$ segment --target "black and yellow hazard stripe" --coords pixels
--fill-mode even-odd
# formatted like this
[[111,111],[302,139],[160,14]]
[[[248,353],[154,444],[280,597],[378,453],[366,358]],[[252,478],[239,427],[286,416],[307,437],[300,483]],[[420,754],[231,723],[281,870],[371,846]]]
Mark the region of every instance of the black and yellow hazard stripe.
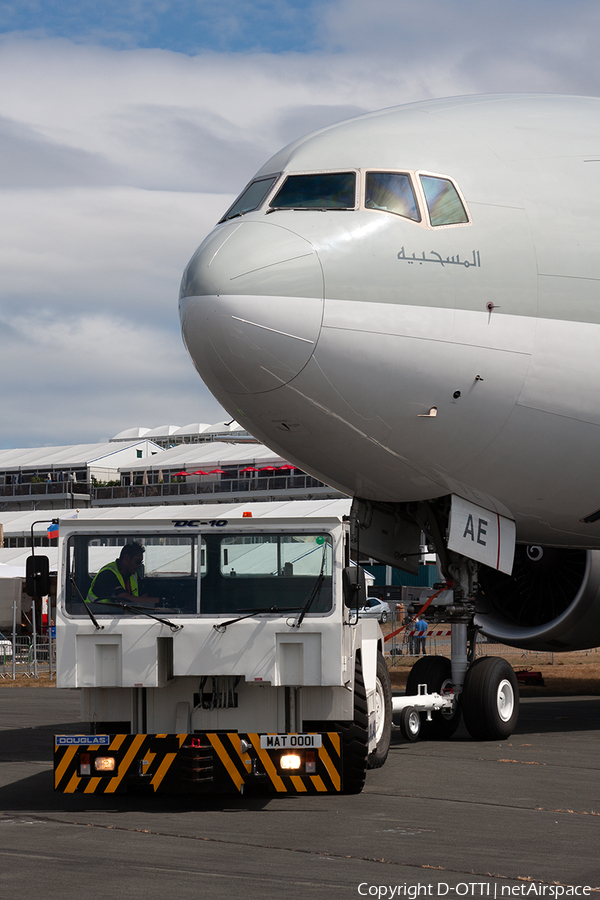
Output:
[[[111,793],[124,792],[130,787],[143,787],[154,792],[243,792],[244,788],[251,785],[268,792],[297,794],[337,792],[342,790],[342,764],[340,734],[334,732],[321,735],[322,746],[314,749],[315,771],[305,772],[305,751],[298,751],[302,761],[301,769],[290,772],[281,768],[280,759],[283,751],[262,748],[259,734],[222,733],[145,735],[121,734],[103,738],[103,743],[95,742],[93,737],[61,736],[56,738],[54,760],[55,790],[65,793]],[[114,770],[106,773],[95,771],[94,762],[99,757],[112,757],[115,761]],[[81,753],[89,754],[90,774],[82,774]]]
[[[155,791],[160,790],[162,785],[181,749],[187,735],[145,735],[122,734],[111,736],[109,744],[88,743],[64,746],[56,742],[54,758],[55,790],[65,793],[83,792],[88,793],[117,793],[126,791],[131,784],[148,785]],[[94,771],[93,763],[97,757],[112,757],[115,761],[114,772],[100,773]],[[88,776],[81,774],[81,753],[90,754],[92,774]]]

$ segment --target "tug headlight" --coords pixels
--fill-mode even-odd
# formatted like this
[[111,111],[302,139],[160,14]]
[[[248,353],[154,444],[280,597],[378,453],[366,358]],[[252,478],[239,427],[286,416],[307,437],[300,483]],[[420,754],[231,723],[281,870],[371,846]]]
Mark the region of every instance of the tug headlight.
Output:
[[99,756],[94,759],[94,767],[95,771],[100,772],[110,772],[115,770],[116,765],[116,761],[114,757],[105,757]]
[[291,770],[296,770],[300,769],[302,762],[301,758],[298,754],[290,753],[283,754],[280,758],[280,765],[282,769]]

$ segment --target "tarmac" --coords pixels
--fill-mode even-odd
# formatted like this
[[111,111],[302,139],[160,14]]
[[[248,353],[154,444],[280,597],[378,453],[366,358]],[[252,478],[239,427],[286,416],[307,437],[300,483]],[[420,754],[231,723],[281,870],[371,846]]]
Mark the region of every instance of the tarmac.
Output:
[[543,897],[596,896],[600,890],[600,697],[534,697],[522,699],[518,730],[508,741],[475,743],[461,725],[452,741],[404,743],[396,731],[386,766],[369,772],[364,792],[356,796],[174,798],[121,795],[103,796],[54,794],[52,782],[53,733],[81,732],[78,692],[39,688],[0,690],[0,897],[37,896],[49,900],[87,897],[216,900],[277,898],[281,900],[430,897]]

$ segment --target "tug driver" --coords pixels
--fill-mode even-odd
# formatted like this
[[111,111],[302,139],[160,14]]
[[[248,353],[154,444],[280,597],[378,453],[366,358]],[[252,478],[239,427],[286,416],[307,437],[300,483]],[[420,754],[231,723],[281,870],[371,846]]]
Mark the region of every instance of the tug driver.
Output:
[[118,559],[102,567],[92,581],[86,599],[86,603],[100,603],[123,602],[128,604],[142,606],[159,604],[159,598],[147,596],[142,579],[138,577],[137,571],[143,562],[144,547],[136,542],[131,542],[123,546]]

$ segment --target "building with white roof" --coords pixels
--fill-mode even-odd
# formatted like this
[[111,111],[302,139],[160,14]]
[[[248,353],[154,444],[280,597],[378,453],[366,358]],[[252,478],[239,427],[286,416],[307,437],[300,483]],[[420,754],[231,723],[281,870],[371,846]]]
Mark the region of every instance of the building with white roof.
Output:
[[119,481],[121,468],[164,452],[158,445],[149,440],[143,438],[117,444],[109,442],[52,447],[12,449],[0,450],[0,510],[46,509],[61,508],[68,506],[81,507],[91,504],[94,481]]
[[120,432],[112,438],[111,437],[110,442],[118,442],[135,440],[145,436],[150,431],[150,427],[138,426],[137,427],[133,427]]
[[126,441],[143,436],[152,440],[160,446],[165,449],[182,444],[207,442],[217,440],[229,440],[249,442],[256,442],[255,438],[236,422],[221,422],[210,425],[205,423],[191,423],[184,426],[172,425],[160,425],[151,429],[139,426],[127,429],[120,432],[112,438],[110,442],[119,442]]
[[260,500],[338,498],[343,495],[292,465],[274,451],[259,443],[233,443],[213,441],[199,444],[184,444],[165,451],[158,456],[121,468],[121,486],[98,487],[94,495],[93,505],[152,504],[227,502],[249,498]]

